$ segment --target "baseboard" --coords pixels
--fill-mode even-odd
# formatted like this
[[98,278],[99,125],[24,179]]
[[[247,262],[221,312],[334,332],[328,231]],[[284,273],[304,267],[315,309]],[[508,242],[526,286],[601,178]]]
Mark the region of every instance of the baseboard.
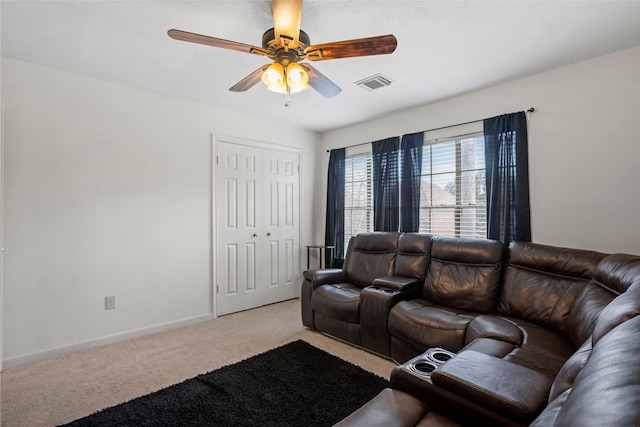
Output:
[[62,356],[83,350],[100,347],[129,339],[166,331],[213,319],[213,315],[210,313],[176,321],[157,325],[107,336],[55,348],[43,351],[7,358],[2,361],[2,369],[4,370],[26,364]]

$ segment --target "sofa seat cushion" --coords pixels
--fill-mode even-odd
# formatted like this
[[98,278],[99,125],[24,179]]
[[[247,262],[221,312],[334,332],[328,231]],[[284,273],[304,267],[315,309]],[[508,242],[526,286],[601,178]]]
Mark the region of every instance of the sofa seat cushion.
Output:
[[312,295],[311,304],[313,310],[327,317],[337,320],[354,323],[359,323],[360,315],[359,305],[361,288],[352,284],[346,283],[341,284],[330,284],[319,286]]
[[390,312],[389,321],[389,331],[392,336],[415,346],[427,349],[433,347],[440,347],[455,352],[463,347],[467,325],[472,321],[474,314],[461,310],[439,305],[424,299],[414,299],[397,303]]
[[502,338],[497,334],[477,338],[465,347],[465,350],[470,349],[504,359],[544,374],[550,377],[554,378],[564,363],[575,351],[569,340],[562,335],[535,324],[520,319],[496,317],[493,323],[485,322],[479,322],[474,319],[474,327],[490,325],[492,326],[499,325],[501,321],[514,326],[519,330],[522,338],[520,343],[512,341],[514,334],[506,334],[506,338]]

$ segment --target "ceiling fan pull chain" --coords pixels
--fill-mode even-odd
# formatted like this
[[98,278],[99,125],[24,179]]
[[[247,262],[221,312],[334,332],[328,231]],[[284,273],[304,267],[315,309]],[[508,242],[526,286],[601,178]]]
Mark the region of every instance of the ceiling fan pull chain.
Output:
[[287,85],[285,101],[284,106],[287,107],[289,106],[290,100],[290,89],[288,85]]

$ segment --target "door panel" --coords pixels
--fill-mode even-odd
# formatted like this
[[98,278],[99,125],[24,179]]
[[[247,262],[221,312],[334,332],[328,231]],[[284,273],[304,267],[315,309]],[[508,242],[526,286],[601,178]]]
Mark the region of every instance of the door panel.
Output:
[[256,281],[257,264],[259,261],[257,243],[258,223],[259,217],[256,208],[260,206],[259,193],[256,189],[256,183],[260,181],[262,164],[259,151],[245,146],[223,143],[218,143],[218,162],[216,170],[216,202],[217,258],[216,267],[217,301],[217,314],[221,315],[243,310],[260,305],[259,287]]
[[216,262],[217,314],[222,315],[263,305],[298,297],[299,293],[300,256],[299,235],[299,155],[295,153],[224,142],[217,142],[218,159],[216,170],[216,204],[217,258]]
[[299,242],[299,175],[298,171],[299,159],[298,154],[273,150],[263,150],[265,168],[268,172],[263,175],[265,192],[269,195],[268,206],[268,213],[266,233],[270,241],[270,255],[269,276],[271,280],[271,290],[269,296],[269,302],[281,301],[287,299],[299,297],[299,273],[300,269]]

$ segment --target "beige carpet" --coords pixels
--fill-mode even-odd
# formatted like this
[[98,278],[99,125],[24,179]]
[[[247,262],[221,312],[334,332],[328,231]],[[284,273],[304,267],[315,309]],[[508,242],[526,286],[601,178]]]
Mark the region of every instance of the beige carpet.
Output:
[[305,328],[301,324],[299,300],[292,300],[222,317],[194,325],[73,354],[6,370],[1,376],[1,426],[20,427],[52,426],[71,421],[102,409],[160,389],[301,338],[315,346],[387,379],[394,364],[390,361]]

